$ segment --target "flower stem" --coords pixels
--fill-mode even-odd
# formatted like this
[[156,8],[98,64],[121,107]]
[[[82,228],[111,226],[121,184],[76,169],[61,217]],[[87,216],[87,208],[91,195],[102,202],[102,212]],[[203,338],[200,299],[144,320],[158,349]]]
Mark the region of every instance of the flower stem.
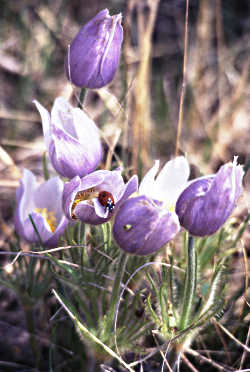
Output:
[[120,293],[120,285],[122,281],[127,261],[128,255],[124,253],[121,253],[120,260],[117,268],[116,273],[115,279],[113,285],[109,308],[106,318],[104,330],[104,340],[105,340],[110,337],[110,334],[112,330],[112,325],[115,315],[115,313]]
[[193,236],[189,236],[188,240],[187,249],[187,262],[185,278],[184,291],[184,296],[182,312],[180,322],[180,330],[185,329],[190,323],[190,318],[193,305],[196,288],[197,278],[197,260],[195,246],[195,240]]

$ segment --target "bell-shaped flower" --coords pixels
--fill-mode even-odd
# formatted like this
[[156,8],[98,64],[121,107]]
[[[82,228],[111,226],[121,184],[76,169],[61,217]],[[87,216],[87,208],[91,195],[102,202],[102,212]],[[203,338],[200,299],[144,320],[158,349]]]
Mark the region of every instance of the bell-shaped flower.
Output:
[[228,163],[220,167],[219,171],[214,175],[199,178],[192,181],[188,187],[180,195],[176,204],[176,212],[179,217],[180,224],[190,232],[190,234],[197,236],[204,236],[213,234],[223,225],[230,215],[242,191],[242,181],[244,173],[241,165],[237,165],[237,157],[235,157],[233,162]]
[[66,73],[69,80],[75,85],[79,87],[92,88],[100,88],[108,84],[113,79],[119,63],[121,47],[123,39],[123,29],[121,25],[122,14],[111,16],[110,17],[108,9],[105,9],[100,12],[84,26],[80,30],[73,40],[69,48],[65,61]]
[[113,235],[119,246],[125,251],[132,254],[141,255],[153,254],[174,237],[180,229],[178,217],[174,211],[176,201],[179,195],[186,186],[189,175],[189,166],[187,160],[183,157],[178,157],[165,164],[156,178],[159,168],[159,161],[156,161],[154,166],[150,169],[144,177],[140,185],[139,190],[140,196],[125,201],[117,212],[113,228]]
[[77,175],[81,177],[95,170],[100,163],[102,158],[102,147],[98,129],[93,121],[87,115],[84,111],[79,108],[73,108],[63,97],[58,97],[55,101],[50,115],[48,111],[37,101],[34,102],[41,116],[45,142],[48,150],[49,157],[54,168],[62,176],[72,178]]
[[107,222],[114,214],[123,201],[127,199],[131,194],[137,191],[138,187],[138,181],[137,176],[134,176],[125,184],[121,174],[121,169],[119,168],[113,171],[99,170],[94,172],[82,178],[77,176],[65,184],[63,195],[63,208],[66,215],[69,219],[78,219],[85,223],[87,223],[95,225]]
[[39,242],[41,240],[44,245],[50,247],[55,247],[58,243],[59,238],[63,233],[67,225],[68,221],[63,212],[62,207],[62,203],[63,183],[59,177],[54,177],[43,183],[37,184],[36,179],[32,172],[26,169],[24,169],[22,178],[16,194],[16,202],[17,204],[15,212],[15,228],[19,236],[30,242]]

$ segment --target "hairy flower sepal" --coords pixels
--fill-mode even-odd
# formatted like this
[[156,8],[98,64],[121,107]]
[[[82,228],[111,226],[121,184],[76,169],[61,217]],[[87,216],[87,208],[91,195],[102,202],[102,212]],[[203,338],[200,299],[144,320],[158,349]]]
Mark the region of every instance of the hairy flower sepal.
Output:
[[115,218],[113,229],[113,235],[119,246],[125,251],[131,254],[140,255],[147,255],[155,253],[178,233],[180,227],[177,215],[173,212],[168,211],[167,209],[162,207],[162,204],[146,196],[142,195],[125,201],[120,208]]
[[102,147],[98,129],[93,121],[87,115],[84,111],[79,108],[73,108],[63,97],[58,97],[55,101],[50,115],[48,111],[37,101],[33,101],[35,104],[41,116],[45,142],[48,150],[49,157],[54,168],[62,176],[72,178],[77,175],[82,177],[96,169],[100,163],[102,158]]
[[204,236],[214,234],[225,222],[230,215],[242,191],[242,180],[244,173],[241,165],[237,165],[237,158],[235,157],[234,161],[221,166],[216,175],[199,178],[191,182],[191,183],[182,193],[179,197],[176,204],[176,212],[179,218],[181,225],[188,230],[190,234],[197,236]]
[[[17,189],[16,198],[17,205],[15,213],[15,228],[19,236],[30,242],[39,242],[41,240],[44,245],[50,247],[55,247],[57,244],[59,239],[67,225],[68,221],[63,212],[62,207],[62,201],[63,183],[58,177],[54,177],[39,185],[37,183],[34,174],[28,170],[24,169],[19,188]],[[32,222],[34,223],[35,227],[33,226]]]
[[[114,214],[123,201],[124,201],[133,193],[137,191],[138,187],[138,181],[137,176],[134,176],[125,184],[121,175],[121,169],[119,168],[113,171],[103,170],[96,171],[82,178],[77,176],[65,184],[63,195],[63,206],[66,216],[71,219],[78,219],[85,223],[93,224],[95,225],[107,222]],[[100,193],[105,191],[112,196],[114,203],[112,210],[108,208],[108,204],[101,203],[99,197]]]
[[108,84],[113,78],[118,66],[120,57],[120,52],[123,39],[123,30],[121,24],[122,15],[121,14],[110,16],[108,10],[105,9],[100,12],[84,26],[80,30],[73,40],[69,48],[65,61],[66,73],[69,80],[78,87],[93,88],[100,88]]

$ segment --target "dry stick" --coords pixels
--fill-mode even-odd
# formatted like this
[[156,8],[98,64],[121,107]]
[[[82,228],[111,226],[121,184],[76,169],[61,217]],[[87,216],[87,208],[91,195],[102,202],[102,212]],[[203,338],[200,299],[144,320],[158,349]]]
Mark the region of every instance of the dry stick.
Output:
[[248,347],[237,339],[234,335],[230,332],[221,324],[215,320],[215,321],[220,328],[232,339],[245,350],[248,352],[250,352],[250,348]]
[[152,42],[151,42],[159,1],[160,0],[155,0],[151,2],[147,1],[147,4],[149,8],[149,13],[146,20],[142,2],[137,2],[138,22],[138,32],[139,42],[140,62],[136,78],[135,99],[135,113],[133,127],[133,137],[134,143],[132,157],[132,165],[134,170],[138,169],[138,160],[141,159],[147,167],[149,164],[150,130],[151,125],[150,120],[150,75]]
[[228,349],[226,341],[223,336],[223,335],[216,322],[215,323],[215,319],[212,319],[213,323],[220,340],[223,345],[225,352],[226,355],[228,360],[228,362],[230,365],[232,361],[231,360],[230,354]]
[[200,360],[208,362],[210,364],[218,369],[222,371],[226,371],[230,370],[230,371],[233,369],[227,369],[223,366],[215,362],[210,358],[208,358],[204,356],[196,351],[190,348],[189,348],[185,351],[188,353],[194,356],[199,358]]
[[[245,362],[247,352],[245,349],[244,352],[243,352],[240,364],[240,369],[239,367],[240,371],[243,367],[244,362]],[[246,345],[248,345],[250,337],[250,327],[249,325],[248,332],[246,340]]]
[[182,128],[183,116],[183,108],[184,100],[186,89],[186,84],[187,56],[188,36],[188,24],[189,4],[189,0],[186,0],[186,4],[185,23],[184,46],[183,70],[183,78],[181,91],[180,102],[179,111],[179,115],[177,129],[176,146],[175,155],[177,156],[179,155],[180,141],[181,132]]
[[188,359],[184,354],[182,354],[182,358],[186,365],[194,372],[199,372],[195,367]]

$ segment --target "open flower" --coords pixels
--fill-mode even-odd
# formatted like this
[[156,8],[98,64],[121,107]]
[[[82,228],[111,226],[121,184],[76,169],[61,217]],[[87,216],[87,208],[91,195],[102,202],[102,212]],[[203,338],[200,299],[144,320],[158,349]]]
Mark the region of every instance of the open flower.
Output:
[[174,237],[180,229],[178,217],[174,211],[175,204],[178,197],[181,192],[186,186],[189,175],[189,166],[187,160],[183,157],[178,157],[165,164],[156,178],[159,168],[159,160],[155,164],[147,173],[140,184],[139,191],[140,196],[126,200],[119,209],[115,218],[113,229],[113,235],[119,246],[128,253],[139,255],[144,255],[153,254]]
[[70,219],[79,219],[83,222],[96,225],[107,222],[113,215],[122,202],[128,198],[133,193],[137,191],[138,187],[138,183],[137,176],[133,176],[125,185],[121,173],[121,169],[119,168],[113,171],[103,170],[96,171],[82,178],[77,176],[69,182],[66,183],[64,187],[63,198],[63,206],[66,216]]
[[45,142],[47,146],[49,157],[53,166],[60,175],[65,177],[72,178],[77,175],[81,177],[95,170],[101,161],[102,157],[102,147],[97,127],[94,122],[90,119],[84,111],[79,108],[73,108],[63,97],[58,97],[55,101],[50,115],[48,111],[37,101],[34,102],[41,116]]
[[237,157],[235,157],[233,162],[228,163],[220,167],[219,171],[214,175],[199,178],[191,182],[191,183],[182,193],[178,199],[176,206],[176,212],[179,216],[180,224],[189,231],[192,235],[199,236],[204,236],[214,234],[224,223],[230,215],[242,191],[242,181],[244,173],[241,165],[237,165]]
[[108,84],[113,78],[118,66],[120,57],[120,52],[123,39],[123,30],[121,24],[122,15],[121,14],[110,16],[108,10],[106,9],[101,11],[92,19],[82,27],[71,43],[65,62],[66,72],[68,78],[75,86],[90,88],[100,88]]
[[[38,242],[40,237],[42,242],[45,246],[52,247],[56,246],[59,238],[62,234],[67,225],[68,221],[63,213],[62,206],[62,201],[63,183],[58,177],[54,177],[39,185],[37,183],[35,177],[31,171],[24,169],[19,188],[17,189],[16,198],[17,205],[15,213],[15,227],[18,234],[29,242]],[[34,223],[35,227],[32,225],[31,218]]]

